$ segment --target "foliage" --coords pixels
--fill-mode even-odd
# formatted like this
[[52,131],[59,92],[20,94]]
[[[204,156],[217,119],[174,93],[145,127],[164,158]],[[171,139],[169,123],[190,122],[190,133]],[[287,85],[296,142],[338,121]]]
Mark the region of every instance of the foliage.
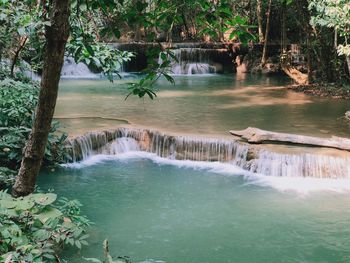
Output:
[[7,78],[1,82],[1,86],[0,93],[1,97],[0,108],[1,106],[0,124],[1,126],[10,127],[16,126],[18,127],[25,126],[26,123],[31,121],[32,112],[36,105],[38,101],[39,89],[37,85],[33,83],[33,85],[19,81],[15,81],[11,79]]
[[[142,39],[146,41],[167,41],[171,42],[173,33],[178,41],[180,34],[182,39],[201,40],[204,35],[210,35],[214,41],[221,40],[223,31],[228,30],[228,21],[232,21],[242,13],[236,12],[235,7],[240,6],[242,1],[236,1],[222,0],[218,1],[204,0],[175,0],[171,1],[157,0],[140,1],[136,0],[118,1],[118,7],[114,8],[114,12],[110,12],[111,4],[108,8],[110,14],[107,16],[100,15],[101,22],[107,30],[102,31],[112,33],[109,28],[118,29],[115,35],[118,39],[122,35],[128,35],[128,29],[136,42],[141,40],[137,38],[138,30],[142,30]],[[107,34],[101,34],[102,37]]]
[[14,56],[15,53],[22,51],[22,57],[31,57],[31,62],[30,66],[34,69],[40,68],[41,58],[41,48],[44,43],[43,40],[45,26],[50,26],[50,24],[43,14],[44,14],[45,10],[41,9],[36,6],[36,1],[26,0],[27,1],[7,0],[0,0],[0,57],[4,54],[13,64],[20,66],[19,57]]
[[20,198],[14,198],[7,193],[2,191],[0,195],[0,260],[8,262],[40,262],[51,261],[58,257],[57,252],[65,245],[75,246],[80,249],[82,245],[88,245],[86,230],[90,223],[84,216],[80,215],[80,208],[81,204],[75,200],[69,201],[66,199],[62,199],[56,202],[57,195],[53,193],[36,193]]
[[229,35],[228,39],[234,39],[241,42],[246,43],[250,40],[255,39],[254,35],[249,32],[250,29],[255,27],[248,25],[248,19],[244,18],[237,14],[234,14],[231,9],[231,1],[224,0],[218,1],[214,4],[209,1],[202,0],[197,2],[200,6],[200,7],[196,21],[203,29],[199,31],[202,36],[206,34],[210,36],[214,39],[219,39],[224,36],[220,35],[228,31]]
[[[0,59],[3,51],[10,50],[5,55],[9,60],[13,60],[13,53],[19,50],[18,43],[25,40],[23,43],[24,47],[21,53],[21,58],[29,61],[29,65],[32,70],[40,71],[42,64],[42,59],[45,42],[45,37],[44,30],[46,26],[50,26],[48,15],[50,6],[46,1],[40,1],[38,5],[36,1],[0,0],[1,11],[0,12],[0,44]],[[98,41],[98,34],[100,30],[106,32],[106,28],[99,24],[97,13],[102,16],[105,13],[97,11],[106,9],[106,3],[110,7],[116,8],[116,4],[110,5],[111,1],[103,0],[97,1],[72,1],[71,34],[67,48],[67,55],[72,55],[77,63],[81,61],[98,71],[104,73],[111,81],[114,74],[118,74],[120,68],[123,62],[129,60],[132,56],[131,52],[120,51],[113,48]],[[16,64],[21,67],[20,63]],[[112,8],[109,12],[113,12]]]
[[0,189],[4,189],[14,184],[16,172],[12,170],[5,167],[0,167]]
[[103,73],[111,82],[115,74],[120,77],[119,73],[122,67],[123,63],[129,61],[133,57],[132,53],[125,51],[121,51],[105,44],[97,43],[88,45],[79,38],[70,41],[67,46],[69,54],[71,54],[74,58],[77,63],[82,62],[97,71]]
[[[76,63],[82,62],[97,72],[101,72],[111,81],[113,81],[113,76],[117,74],[118,76],[124,62],[130,61],[134,55],[130,52],[126,51],[121,51],[110,45],[96,41],[98,39],[98,35],[100,28],[97,21],[94,20],[94,9],[90,10],[88,8],[93,6],[83,4],[76,1],[73,5],[73,10],[76,9],[78,15],[71,17],[71,37],[67,45],[67,54],[73,57]],[[79,12],[83,10],[90,15],[81,16]]]
[[104,240],[103,244],[104,254],[104,259],[102,260],[95,258],[83,258],[87,261],[95,263],[131,263],[131,260],[127,257],[120,257],[120,256],[115,259],[110,255],[109,248],[109,244],[108,240]]
[[[36,82],[27,82],[17,81],[7,78],[0,81],[0,166],[4,166],[13,169],[17,169],[18,168],[22,158],[22,150],[31,130],[34,114],[35,107],[38,101],[39,88]],[[58,123],[53,123],[45,154],[44,164],[51,165],[62,161],[66,158],[64,142],[66,138],[65,134],[59,136],[55,134]]]
[[[172,61],[177,61],[176,57],[171,50],[167,49],[163,51],[159,48],[153,48],[148,51],[148,67],[144,70],[145,76],[141,78],[139,82],[133,83],[129,83],[129,88],[130,92],[127,96],[126,99],[131,95],[135,95],[141,98],[147,95],[150,99],[154,99],[157,95],[152,89],[156,81],[162,76],[171,83],[175,84],[174,79],[169,75]],[[154,59],[159,56],[158,60]]]
[[[128,61],[134,56],[130,52],[117,50],[111,46],[101,42],[102,39],[118,38],[130,28],[136,33],[142,30],[146,36],[147,41],[159,41],[163,33],[167,35],[167,40],[171,41],[173,32],[182,32],[190,38],[209,35],[213,40],[222,40],[222,34],[228,31],[229,37],[245,43],[254,37],[247,19],[231,11],[234,5],[231,1],[223,0],[213,2],[209,0],[194,0],[186,1],[180,0],[170,1],[152,0],[148,1],[130,0],[120,1],[98,0],[87,1],[73,0],[71,4],[71,36],[68,41],[67,48],[67,55],[71,55],[77,63],[81,61],[97,72],[102,72],[111,82],[114,75],[118,75],[123,63]],[[20,38],[25,36],[28,40],[23,51],[22,58],[26,58],[30,63],[31,69],[41,69],[42,53],[44,42],[44,26],[49,26],[48,17],[50,6],[45,0],[39,2],[31,0],[24,1],[14,0],[0,0],[3,11],[0,16],[0,28],[5,33],[1,36],[9,38],[3,41],[4,51],[18,45],[13,44],[12,39],[19,43]],[[164,61],[171,57],[167,55],[160,65],[151,63],[145,72],[146,76],[138,83],[130,86],[131,94],[141,97],[147,95],[151,98],[155,98],[155,93],[151,90],[151,86],[161,75],[173,83],[173,80],[166,71],[170,62]],[[160,52],[169,53],[169,51],[162,50],[152,57],[154,62],[161,56]]]
[[324,0],[318,1],[312,0],[309,5],[309,9],[314,13],[310,21],[312,25],[317,25],[322,27],[326,27],[334,29],[336,35],[338,34],[342,39],[343,43],[340,44],[336,43],[339,55],[343,55],[350,56],[350,43],[347,42],[350,37],[350,2],[347,0]]

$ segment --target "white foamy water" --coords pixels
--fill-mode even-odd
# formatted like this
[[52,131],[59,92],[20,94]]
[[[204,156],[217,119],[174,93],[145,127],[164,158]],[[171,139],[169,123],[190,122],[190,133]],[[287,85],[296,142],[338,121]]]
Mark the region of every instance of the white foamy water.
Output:
[[64,62],[61,73],[61,77],[64,78],[87,78],[91,79],[100,78],[100,74],[95,74],[92,72],[90,70],[85,64],[81,62],[77,64],[78,63],[75,63],[74,59],[70,57],[65,57]]
[[172,165],[181,168],[201,170],[225,176],[242,176],[246,179],[248,183],[271,187],[283,192],[288,191],[294,191],[300,194],[307,194],[316,191],[329,191],[341,193],[350,191],[350,179],[323,179],[299,177],[289,177],[267,176],[260,174],[247,171],[233,164],[227,163],[184,160],[178,160],[163,158],[156,155],[157,154],[141,151],[131,151],[115,155],[99,154],[90,157],[80,162],[70,163],[63,166],[76,169],[82,169],[89,166],[100,164],[106,161],[131,161],[134,159],[148,159],[159,165]]
[[173,165],[181,168],[202,169],[213,173],[231,176],[244,176],[249,183],[270,186],[281,191],[293,190],[302,193],[325,190],[340,192],[350,191],[350,177],[349,158],[335,157],[326,155],[308,154],[284,154],[261,150],[253,152],[248,146],[237,142],[220,139],[200,139],[183,136],[173,136],[147,130],[119,129],[113,132],[99,133],[92,133],[77,138],[71,142],[73,149],[72,155],[74,162],[65,166],[76,168],[81,168],[93,165],[109,160],[149,159],[160,165]]
[[[172,50],[173,53],[177,60],[171,59],[171,73],[175,75],[204,75],[213,73],[217,72],[214,66],[210,65],[209,57],[206,49],[198,48],[181,48]],[[159,57],[158,63],[160,64],[164,61]]]

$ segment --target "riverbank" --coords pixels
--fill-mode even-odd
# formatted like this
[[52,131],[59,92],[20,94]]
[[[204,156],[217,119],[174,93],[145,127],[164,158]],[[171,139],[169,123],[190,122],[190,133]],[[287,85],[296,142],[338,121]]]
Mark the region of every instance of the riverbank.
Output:
[[320,97],[325,97],[335,99],[341,99],[350,100],[350,85],[339,85],[332,83],[328,84],[320,84],[298,85],[291,85],[287,88],[296,92],[301,92],[308,95]]

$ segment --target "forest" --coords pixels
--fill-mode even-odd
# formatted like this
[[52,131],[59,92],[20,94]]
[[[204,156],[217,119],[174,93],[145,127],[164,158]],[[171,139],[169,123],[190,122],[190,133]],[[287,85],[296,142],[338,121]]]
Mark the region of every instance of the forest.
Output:
[[256,262],[347,262],[350,258],[348,234],[350,223],[348,199],[350,190],[350,2],[345,0],[49,0],[0,0],[0,262]]

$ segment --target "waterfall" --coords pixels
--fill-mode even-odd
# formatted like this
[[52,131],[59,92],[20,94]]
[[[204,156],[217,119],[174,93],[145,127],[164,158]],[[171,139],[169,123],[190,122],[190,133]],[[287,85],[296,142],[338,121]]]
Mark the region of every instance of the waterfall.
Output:
[[250,162],[248,170],[255,173],[275,176],[298,177],[302,175],[304,177],[329,178],[345,178],[350,176],[350,168],[349,164],[350,158],[342,158],[325,155],[309,154],[300,153],[302,154],[283,154],[271,152],[264,150],[260,150],[258,156],[258,158],[254,159]]
[[[200,48],[180,48],[172,50],[177,60],[171,59],[171,72],[176,75],[184,75],[203,74],[216,73],[216,69],[214,66],[210,65],[211,61],[210,60],[210,56],[211,52],[216,52],[218,51],[208,49]],[[160,64],[163,62],[160,56],[158,63]]]
[[92,72],[90,70],[87,66],[87,65],[81,62],[77,64],[72,57],[65,57],[64,62],[61,73],[61,77],[64,78],[98,78],[100,74],[95,74]]
[[69,141],[71,146],[70,161],[76,162],[81,160],[85,160],[93,155],[99,154],[116,155],[136,151],[141,151],[155,154],[160,157],[175,160],[190,160],[195,161],[228,163],[252,173],[255,173],[267,176],[284,177],[303,177],[337,179],[350,177],[350,158],[308,153],[292,154],[279,153],[258,148],[256,146],[247,144],[233,140],[206,138],[200,139],[187,136],[177,136],[169,135],[155,131],[139,129],[118,128],[117,130],[94,133],[89,133],[83,136],[78,137]]
[[118,155],[118,154],[130,152],[135,151],[140,151],[140,147],[138,143],[135,139],[126,137],[123,137],[116,140],[115,140],[110,143],[105,145],[105,147],[103,147],[101,151],[103,154],[114,155]]

